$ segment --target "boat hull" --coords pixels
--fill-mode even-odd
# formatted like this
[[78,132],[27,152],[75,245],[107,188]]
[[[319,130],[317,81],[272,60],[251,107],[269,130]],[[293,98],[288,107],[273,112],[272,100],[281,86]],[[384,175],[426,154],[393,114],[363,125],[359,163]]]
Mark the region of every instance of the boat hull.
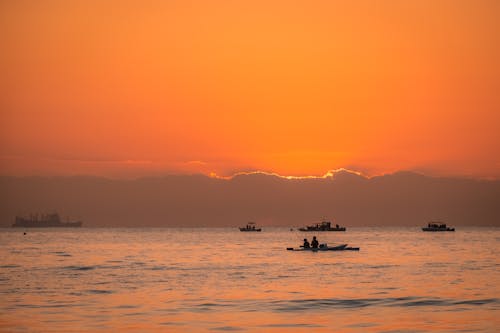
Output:
[[251,229],[243,228],[241,227],[239,228],[241,232],[261,232],[262,230],[261,228]]
[[314,232],[331,231],[335,231],[339,232],[346,231],[346,228],[344,227],[340,228],[336,228],[324,229],[315,229],[303,228],[299,228],[299,231],[306,232]]
[[356,248],[352,247],[348,247],[346,243],[341,245],[335,246],[330,246],[315,248],[302,248],[304,247],[298,248],[287,248],[288,251],[309,251],[314,252],[333,251],[343,251],[348,250],[355,251],[359,251],[359,247]]
[[12,227],[21,228],[47,228],[60,227],[69,228],[82,227],[82,221],[66,222],[62,222],[58,214],[54,213],[55,214],[42,214],[39,219],[39,215],[33,215],[29,218],[19,217],[21,216],[16,216],[15,221],[12,225]]
[[441,228],[423,227],[422,230],[428,232],[440,232],[449,231],[454,232],[455,230],[455,228]]
[[17,228],[51,228],[56,227],[56,228],[60,227],[65,228],[73,228],[80,227],[82,226],[82,222],[73,222],[56,224],[35,222],[31,223],[27,222],[28,223],[15,223],[11,226]]

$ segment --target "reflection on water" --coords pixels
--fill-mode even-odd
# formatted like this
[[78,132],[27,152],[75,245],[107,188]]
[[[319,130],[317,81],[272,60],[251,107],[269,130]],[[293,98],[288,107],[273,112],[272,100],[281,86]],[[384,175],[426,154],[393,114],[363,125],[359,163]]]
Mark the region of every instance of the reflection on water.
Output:
[[498,315],[500,308],[498,243],[500,228],[470,228],[444,234],[424,233],[416,228],[351,228],[346,233],[317,233],[320,242],[332,245],[344,243],[361,247],[361,251],[293,252],[285,249],[300,244],[305,234],[285,228],[268,228],[260,233],[242,233],[235,229],[82,229],[72,230],[43,229],[23,231],[7,229],[0,231],[0,331],[96,332],[100,331],[219,332],[232,331],[261,332],[329,332],[336,330],[347,332],[455,332],[459,331],[494,332],[499,325]]

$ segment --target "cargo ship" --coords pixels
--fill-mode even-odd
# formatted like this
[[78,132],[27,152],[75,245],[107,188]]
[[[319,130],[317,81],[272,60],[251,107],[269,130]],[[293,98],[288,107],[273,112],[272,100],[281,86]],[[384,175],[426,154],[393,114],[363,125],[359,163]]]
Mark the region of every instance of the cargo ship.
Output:
[[82,221],[66,222],[62,222],[57,212],[52,214],[41,214],[39,217],[38,214],[32,215],[28,218],[16,216],[14,224],[12,224],[12,227],[37,228],[46,227],[82,227]]

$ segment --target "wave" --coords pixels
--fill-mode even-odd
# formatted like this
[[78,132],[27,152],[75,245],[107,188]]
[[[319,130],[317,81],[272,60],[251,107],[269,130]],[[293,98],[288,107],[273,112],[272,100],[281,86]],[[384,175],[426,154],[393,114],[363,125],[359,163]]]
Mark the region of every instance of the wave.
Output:
[[209,330],[222,331],[238,331],[247,330],[245,329],[240,327],[232,326],[223,326],[219,327],[214,327]]
[[114,293],[114,292],[110,290],[105,290],[93,289],[91,290],[86,290],[87,293],[94,294],[110,294]]
[[68,270],[72,270],[83,271],[92,270],[96,268],[96,266],[66,266],[61,268]]
[[73,256],[72,255],[63,251],[56,251],[54,252],[50,252],[58,256],[69,257]]
[[195,304],[183,309],[184,311],[197,312],[217,311],[224,308],[233,307],[245,312],[252,312],[259,311],[265,308],[275,312],[324,311],[334,309],[357,309],[369,307],[399,307],[403,308],[420,307],[455,307],[459,306],[466,307],[474,307],[487,305],[500,306],[500,299],[496,298],[462,300],[452,299],[409,296],[403,297],[346,299],[329,298],[321,299],[303,299],[281,300],[220,300]]
[[261,325],[258,327],[273,328],[313,328],[326,327],[323,325],[316,324],[302,323],[279,323],[275,324],[271,324]]

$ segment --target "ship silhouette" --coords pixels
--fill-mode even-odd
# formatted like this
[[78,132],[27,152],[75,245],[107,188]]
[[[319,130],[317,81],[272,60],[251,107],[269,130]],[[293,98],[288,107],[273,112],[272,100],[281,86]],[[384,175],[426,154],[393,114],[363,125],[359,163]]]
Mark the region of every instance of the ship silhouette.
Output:
[[82,221],[66,222],[62,222],[58,214],[56,213],[51,214],[41,214],[40,217],[36,214],[31,214],[29,218],[22,217],[18,216],[15,217],[15,221],[12,225],[12,227],[39,228],[37,227],[82,227]]

